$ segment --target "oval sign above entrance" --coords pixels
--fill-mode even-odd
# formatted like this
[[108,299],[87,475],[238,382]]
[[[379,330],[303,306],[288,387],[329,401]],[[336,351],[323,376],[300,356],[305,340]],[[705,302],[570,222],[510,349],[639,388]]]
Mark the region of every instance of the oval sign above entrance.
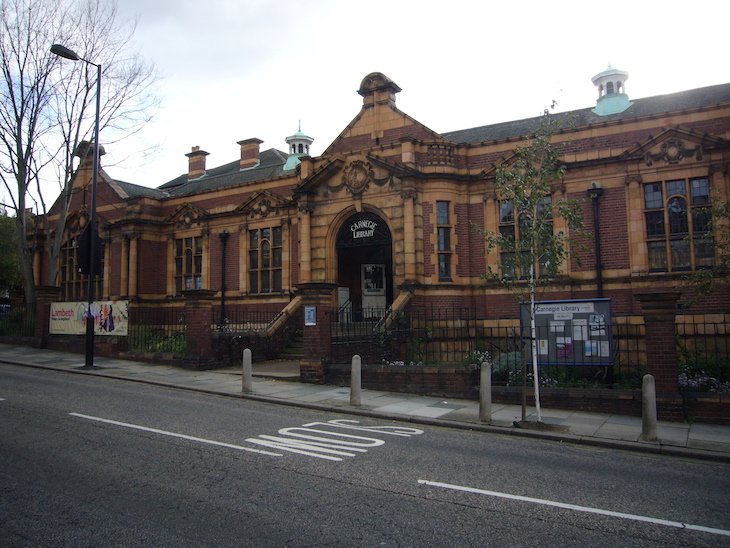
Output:
[[379,216],[370,212],[361,212],[353,215],[345,221],[339,231],[337,239],[337,248],[343,248],[367,246],[383,244],[391,242],[391,235],[388,227],[385,221]]

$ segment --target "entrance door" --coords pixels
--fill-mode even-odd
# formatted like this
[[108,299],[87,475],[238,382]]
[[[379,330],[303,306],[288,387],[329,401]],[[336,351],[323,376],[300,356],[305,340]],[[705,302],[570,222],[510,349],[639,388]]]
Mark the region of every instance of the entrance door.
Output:
[[386,289],[385,264],[363,264],[361,267],[361,278],[362,300],[365,317],[382,317],[386,307]]
[[[337,244],[337,282],[341,289],[341,295],[348,294],[349,302],[356,320],[359,321],[359,313],[355,314],[356,310],[369,309],[368,317],[374,314],[382,314],[393,300],[393,279],[392,239],[387,223],[379,216],[371,212],[362,212],[354,214],[344,222],[338,233]],[[341,309],[344,303],[340,303]]]

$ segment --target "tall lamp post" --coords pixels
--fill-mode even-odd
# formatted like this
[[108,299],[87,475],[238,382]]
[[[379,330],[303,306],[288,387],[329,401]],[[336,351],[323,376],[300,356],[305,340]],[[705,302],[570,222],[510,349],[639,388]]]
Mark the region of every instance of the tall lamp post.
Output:
[[97,68],[96,105],[94,137],[94,150],[90,214],[90,226],[87,239],[88,249],[87,255],[88,263],[88,305],[86,321],[86,345],[85,364],[84,369],[94,369],[94,319],[92,310],[95,294],[95,267],[96,259],[95,255],[96,249],[96,194],[99,166],[99,135],[101,88],[101,75],[102,69],[101,64],[94,63],[77,55],[74,51],[59,44],[54,44],[49,50],[54,54],[73,61],[82,61]]

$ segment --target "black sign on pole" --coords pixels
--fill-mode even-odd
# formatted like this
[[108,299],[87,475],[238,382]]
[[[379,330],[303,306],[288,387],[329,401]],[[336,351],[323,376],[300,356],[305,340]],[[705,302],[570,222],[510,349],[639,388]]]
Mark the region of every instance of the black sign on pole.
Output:
[[96,232],[91,230],[91,223],[86,225],[79,238],[78,259],[79,272],[86,275],[90,274],[89,253],[90,247],[89,242],[92,232],[94,233],[94,271],[95,275],[100,275],[102,271],[103,242]]
[[[612,325],[611,299],[596,299],[592,300],[542,301],[536,303],[535,317],[538,361],[538,365],[585,365],[612,366],[614,362],[614,347]],[[520,316],[521,332],[526,339],[530,339],[530,322],[529,303],[520,303]],[[532,352],[527,350],[527,363],[532,364]]]

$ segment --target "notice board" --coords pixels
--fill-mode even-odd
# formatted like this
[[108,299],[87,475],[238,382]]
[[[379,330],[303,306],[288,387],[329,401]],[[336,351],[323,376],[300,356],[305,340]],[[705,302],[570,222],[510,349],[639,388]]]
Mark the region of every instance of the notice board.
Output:
[[[537,334],[538,365],[589,365],[612,366],[614,362],[611,299],[595,299],[591,300],[546,301],[536,302],[535,318]],[[530,340],[530,324],[529,303],[520,303],[521,332],[526,341]],[[532,364],[532,351],[527,351],[527,363]]]

